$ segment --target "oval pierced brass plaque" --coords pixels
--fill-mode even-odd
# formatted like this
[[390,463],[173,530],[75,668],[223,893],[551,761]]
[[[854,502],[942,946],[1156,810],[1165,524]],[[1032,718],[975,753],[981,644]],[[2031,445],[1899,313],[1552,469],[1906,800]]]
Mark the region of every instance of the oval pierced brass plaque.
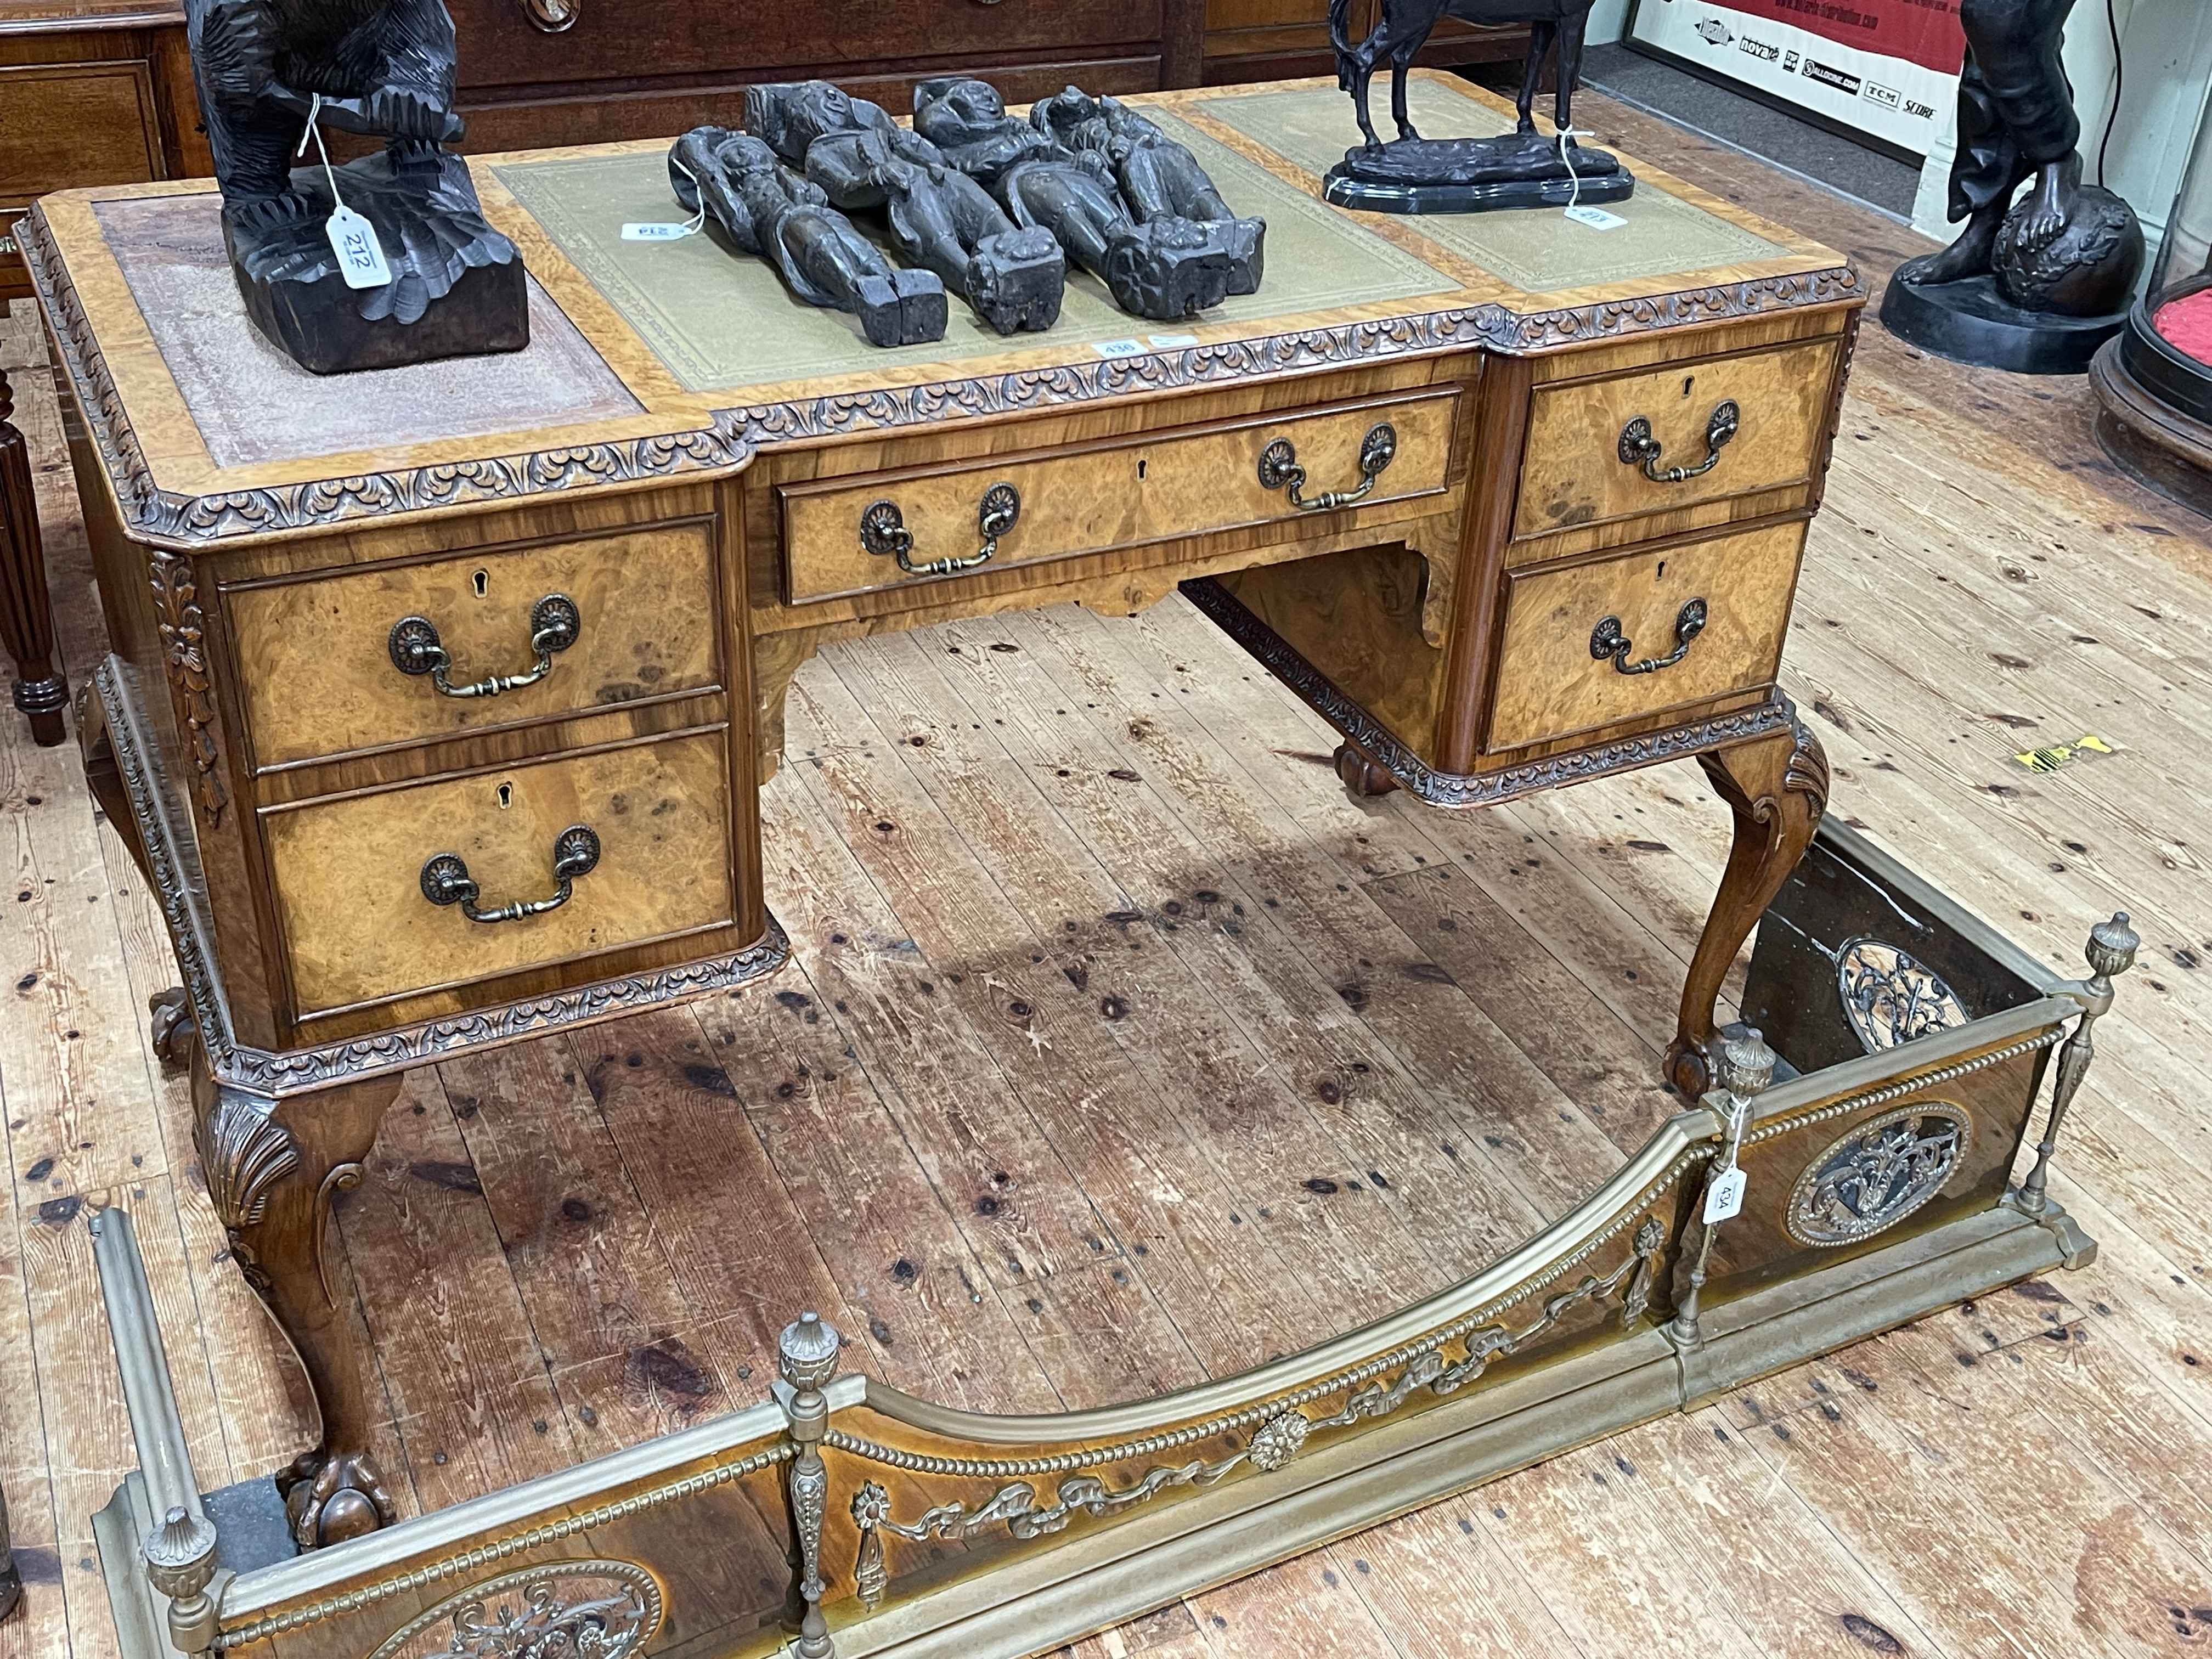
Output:
[[1966,1110],[1950,1103],[1929,1101],[1903,1107],[1862,1122],[1814,1158],[1797,1178],[1785,1212],[1786,1231],[1798,1242],[1818,1247],[1840,1246],[1871,1237],[1899,1222],[1936,1196],[1961,1164],[1972,1140],[1972,1121]]
[[1964,1025],[1972,1018],[1946,981],[1900,947],[1869,935],[1850,939],[1837,953],[1838,993],[1845,1017],[1867,1053],[1893,1048],[1933,1032]]
[[665,1611],[662,1589],[654,1573],[634,1562],[599,1559],[552,1561],[478,1583],[454,1594],[410,1621],[375,1649],[371,1659],[507,1659],[514,1656],[564,1654],[597,1659],[629,1659],[659,1631]]

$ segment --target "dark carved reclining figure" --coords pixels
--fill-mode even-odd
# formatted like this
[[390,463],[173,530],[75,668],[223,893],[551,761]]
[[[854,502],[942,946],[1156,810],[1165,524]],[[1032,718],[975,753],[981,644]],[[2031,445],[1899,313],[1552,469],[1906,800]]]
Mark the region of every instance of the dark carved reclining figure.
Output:
[[703,125],[677,140],[668,156],[672,186],[688,210],[703,213],[708,228],[723,246],[761,257],[775,268],[792,293],[808,304],[854,313],[871,343],[888,347],[941,340],[948,320],[945,289],[930,271],[895,267],[830,202],[819,186],[790,172],[761,138]]
[[1169,137],[1163,129],[1109,95],[1094,98],[1073,86],[1031,107],[1031,125],[1079,155],[1098,153],[1109,162],[1122,199],[1139,224],[1176,217],[1205,225],[1221,237],[1232,261],[1231,295],[1255,294],[1263,277],[1265,220],[1236,216],[1189,148]]
[[1180,320],[1220,304],[1243,275],[1237,260],[1242,251],[1253,283],[1257,283],[1257,245],[1242,250],[1228,223],[1204,224],[1171,213],[1140,222],[1118,190],[1113,164],[1103,148],[1072,151],[1048,130],[1007,116],[1000,94],[987,82],[961,76],[924,81],[915,90],[915,131],[938,145],[951,163],[991,189],[1018,225],[1044,227],[1073,259],[1103,282],[1121,309],[1153,320]]
[[817,81],[749,88],[745,125],[788,164],[799,165],[834,205],[850,213],[882,213],[901,256],[934,272],[1000,334],[1048,328],[1058,319],[1065,281],[1065,259],[1057,242],[1046,229],[1017,227],[981,185],[952,165],[930,140],[899,128],[878,106],[851,97],[828,82]]

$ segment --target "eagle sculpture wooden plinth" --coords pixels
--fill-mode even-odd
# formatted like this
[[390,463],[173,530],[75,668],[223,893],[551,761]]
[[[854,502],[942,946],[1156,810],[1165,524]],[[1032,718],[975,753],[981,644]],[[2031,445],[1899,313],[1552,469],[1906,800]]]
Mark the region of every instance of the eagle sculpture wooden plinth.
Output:
[[[445,150],[465,130],[454,110],[455,30],[441,0],[187,0],[189,37],[198,95],[222,193],[225,241],[246,308],[263,333],[307,369],[324,374],[520,349],[528,343],[528,285],[516,248],[485,221],[465,163]],[[349,287],[329,228],[340,204],[370,226],[389,279]],[[323,131],[383,139],[382,151],[326,171],[308,134],[311,121]]]

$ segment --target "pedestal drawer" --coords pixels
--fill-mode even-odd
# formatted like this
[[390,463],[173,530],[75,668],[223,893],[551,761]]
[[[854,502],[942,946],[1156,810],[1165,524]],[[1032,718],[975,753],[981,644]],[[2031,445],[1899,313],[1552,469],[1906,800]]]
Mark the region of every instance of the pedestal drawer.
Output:
[[[702,520],[333,574],[289,576],[225,589],[254,759],[264,769],[570,714],[715,684],[719,678],[712,524]],[[495,678],[515,682],[536,671],[534,641],[550,646],[543,677],[489,694],[452,696]],[[423,672],[432,641],[445,659],[443,690],[437,672]]]
[[[268,813],[264,823],[295,1000],[303,1016],[463,984],[732,922],[737,909],[729,847],[729,777],[726,735],[720,728],[458,777],[406,785]],[[556,864],[568,860],[568,897],[533,915],[492,921],[471,919],[514,906],[544,903],[560,893]]]
[[[1457,390],[1453,388],[1035,453],[781,486],[787,601],[793,605],[1248,527],[1358,513],[1360,522],[1386,523],[1419,514],[1447,486]],[[992,542],[989,514],[1013,515]],[[1301,507],[1291,496],[1311,502],[1335,495],[1334,506]]]
[[1668,367],[1615,378],[1552,382],[1534,390],[1514,533],[1519,538],[1668,511],[1709,501],[1808,482],[1819,456],[1839,342],[1828,338],[1743,355]]
[[1776,678],[1807,526],[1793,521],[1753,532],[1510,572],[1486,750],[1507,750],[1673,711],[1691,719],[1697,705],[1769,684]]

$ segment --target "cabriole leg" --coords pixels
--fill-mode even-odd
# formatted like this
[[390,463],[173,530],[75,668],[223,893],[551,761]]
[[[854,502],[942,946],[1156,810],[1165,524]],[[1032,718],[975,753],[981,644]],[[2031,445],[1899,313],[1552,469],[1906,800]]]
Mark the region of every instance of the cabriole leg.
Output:
[[1829,788],[1828,762],[1815,736],[1793,715],[1789,726],[1759,739],[1700,757],[1700,764],[1734,816],[1734,837],[1729,860],[1686,976],[1675,1038],[1666,1056],[1666,1077],[1687,1099],[1698,1100],[1711,1084],[1715,1002],[1739,949],[1807,850],[1825,811]]
[[217,1213],[226,1225],[236,1262],[301,1356],[324,1419],[320,1442],[282,1478],[295,1543],[305,1551],[374,1530],[396,1518],[372,1456],[366,1366],[347,1316],[328,1235],[334,1196],[357,1184],[381,1116],[402,1082],[395,1073],[276,1101],[227,1087],[212,1078],[204,1048],[196,1046],[191,1063],[198,1149]]

